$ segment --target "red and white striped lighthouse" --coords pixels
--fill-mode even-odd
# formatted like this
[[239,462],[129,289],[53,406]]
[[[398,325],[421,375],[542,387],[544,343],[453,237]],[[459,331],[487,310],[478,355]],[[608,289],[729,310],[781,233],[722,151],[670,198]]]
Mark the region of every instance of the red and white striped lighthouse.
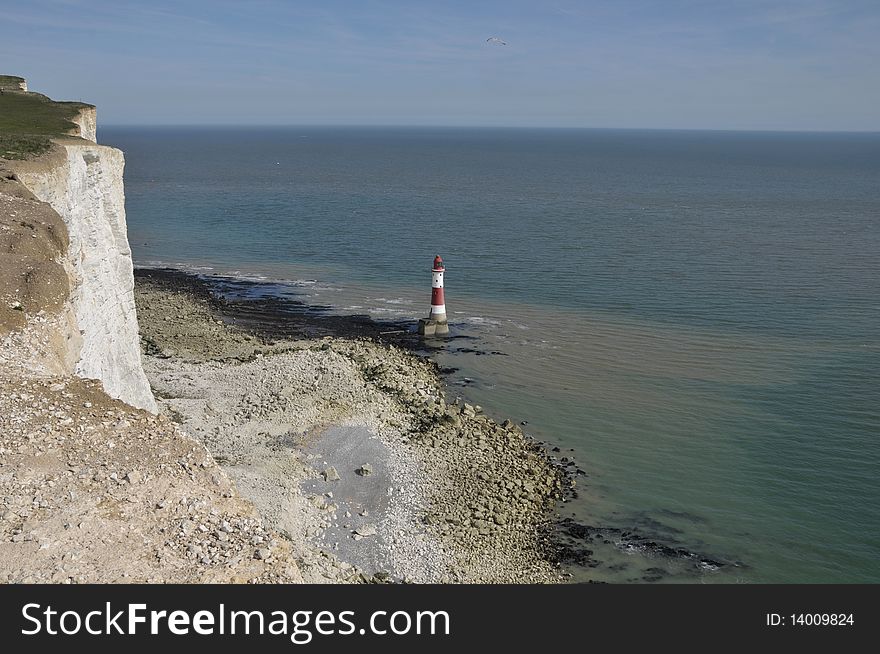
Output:
[[444,278],[445,268],[441,257],[437,255],[434,260],[432,271],[432,289],[431,306],[428,318],[419,320],[419,334],[424,335],[446,335],[449,331],[446,314],[444,291]]
[[432,271],[432,293],[431,306],[429,318],[439,321],[446,322],[446,314],[444,292],[444,276],[445,268],[441,257],[437,255],[434,260]]

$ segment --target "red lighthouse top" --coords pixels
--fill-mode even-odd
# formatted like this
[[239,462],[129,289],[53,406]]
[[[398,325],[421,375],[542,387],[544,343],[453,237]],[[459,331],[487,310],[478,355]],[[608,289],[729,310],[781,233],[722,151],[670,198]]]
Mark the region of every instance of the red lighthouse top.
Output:
[[442,259],[439,255],[436,255],[434,260],[433,267],[433,271],[445,271],[444,265]]

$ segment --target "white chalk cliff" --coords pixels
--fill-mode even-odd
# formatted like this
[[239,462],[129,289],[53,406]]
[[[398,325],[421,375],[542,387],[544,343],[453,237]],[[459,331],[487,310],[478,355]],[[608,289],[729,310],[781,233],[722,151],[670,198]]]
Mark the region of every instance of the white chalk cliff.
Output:
[[84,107],[78,113],[73,122],[77,125],[78,131],[76,135],[93,142],[96,142],[96,132],[97,128],[96,107]]
[[133,406],[156,412],[157,406],[141,364],[139,336],[133,292],[134,285],[132,258],[127,236],[123,181],[124,155],[119,149],[95,144],[95,108],[84,109],[76,121],[80,137],[92,142],[70,139],[58,140],[59,150],[43,166],[23,167],[16,176],[38,199],[49,204],[64,220],[69,234],[68,259],[65,263],[71,280],[70,302],[81,339],[70,339],[71,346],[78,349],[70,358],[75,361],[73,373],[82,377],[100,380],[108,394]]

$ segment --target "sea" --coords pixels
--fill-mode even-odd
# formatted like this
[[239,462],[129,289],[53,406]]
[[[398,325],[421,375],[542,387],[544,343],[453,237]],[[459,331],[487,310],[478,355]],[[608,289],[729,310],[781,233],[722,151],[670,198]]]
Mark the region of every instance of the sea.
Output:
[[339,313],[413,322],[428,314],[432,259],[439,253],[446,263],[445,292],[452,337],[432,354],[449,373],[449,391],[499,419],[510,418],[581,468],[576,495],[560,506],[560,516],[605,537],[592,539],[588,556],[567,565],[574,581],[681,583],[880,583],[880,134],[559,129],[328,127],[105,127],[98,139],[126,152],[125,187],[129,235],[135,263],[262,281],[276,293]]

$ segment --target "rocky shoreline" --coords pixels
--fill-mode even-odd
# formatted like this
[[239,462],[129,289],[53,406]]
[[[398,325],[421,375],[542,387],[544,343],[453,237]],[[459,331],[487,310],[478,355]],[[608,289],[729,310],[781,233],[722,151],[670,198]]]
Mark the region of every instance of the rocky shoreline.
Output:
[[449,400],[436,364],[412,352],[418,345],[409,332],[361,318],[350,319],[261,300],[228,302],[204,279],[174,270],[137,270],[135,290],[146,371],[163,413],[174,420],[191,436],[201,441],[236,485],[242,496],[259,508],[268,528],[280,532],[300,555],[299,566],[306,581],[382,579],[419,582],[510,583],[558,582],[564,580],[547,539],[555,506],[573,486],[573,479],[510,419],[499,424],[459,398]]

